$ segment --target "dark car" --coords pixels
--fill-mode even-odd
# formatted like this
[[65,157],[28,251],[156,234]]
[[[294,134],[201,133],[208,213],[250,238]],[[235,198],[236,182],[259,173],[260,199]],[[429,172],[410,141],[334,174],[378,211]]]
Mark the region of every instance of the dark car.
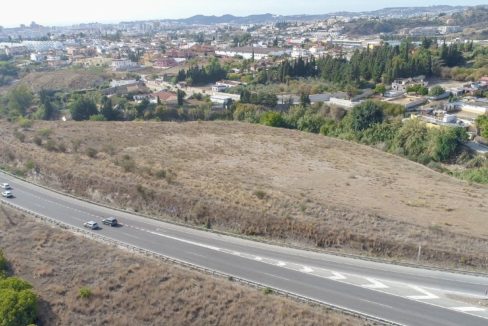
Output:
[[118,224],[118,223],[117,219],[113,217],[108,217],[110,218],[106,218],[102,220],[102,223],[106,225],[109,225],[113,227],[113,226],[117,226]]

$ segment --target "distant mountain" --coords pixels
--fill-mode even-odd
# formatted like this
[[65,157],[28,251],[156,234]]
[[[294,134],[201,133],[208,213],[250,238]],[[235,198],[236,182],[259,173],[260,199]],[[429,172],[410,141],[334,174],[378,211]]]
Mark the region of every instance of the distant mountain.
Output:
[[244,25],[247,24],[258,24],[282,21],[304,21],[321,20],[337,16],[354,17],[358,16],[365,17],[404,17],[404,18],[422,15],[435,15],[443,13],[449,14],[467,9],[470,6],[458,6],[438,5],[440,6],[418,7],[400,7],[386,8],[378,10],[366,12],[341,12],[313,15],[290,15],[286,16],[278,15],[274,15],[269,13],[265,14],[245,16],[244,17],[231,15],[213,16],[198,15],[184,19],[168,20],[161,20],[164,22],[186,25],[205,25],[228,24]]

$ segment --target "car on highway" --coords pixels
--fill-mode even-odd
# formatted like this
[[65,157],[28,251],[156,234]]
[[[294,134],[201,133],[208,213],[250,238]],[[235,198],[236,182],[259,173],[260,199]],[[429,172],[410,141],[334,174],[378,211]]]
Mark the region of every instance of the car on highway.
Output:
[[7,198],[11,198],[13,197],[13,193],[11,191],[7,190],[3,192],[2,191],[2,196]]
[[7,183],[2,183],[0,186],[2,189],[9,190],[11,189],[11,186]]
[[85,223],[84,222],[83,226],[92,230],[96,230],[99,229],[99,226],[97,222],[93,221],[89,221]]
[[116,218],[113,217],[109,217],[102,220],[102,222],[103,224],[112,226],[113,227],[118,226],[118,222]]

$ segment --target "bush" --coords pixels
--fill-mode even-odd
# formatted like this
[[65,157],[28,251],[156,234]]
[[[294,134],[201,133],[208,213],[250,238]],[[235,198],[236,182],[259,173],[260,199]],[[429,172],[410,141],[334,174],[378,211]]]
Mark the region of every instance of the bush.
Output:
[[445,93],[445,89],[440,86],[435,86],[430,89],[429,94],[431,96],[439,96]]
[[254,194],[258,199],[262,199],[261,200],[266,198],[266,193],[264,191],[260,190],[256,190],[254,193]]
[[51,136],[53,132],[53,130],[49,128],[43,128],[38,131],[38,135],[43,138],[46,139],[50,137],[48,136]]
[[488,184],[488,167],[482,167],[484,168],[471,169],[460,172],[455,173],[456,176],[460,178],[468,181],[477,183]]
[[447,127],[439,129],[429,130],[429,137],[428,152],[429,156],[436,161],[444,161],[450,158],[457,150],[462,141],[467,140],[467,135],[465,131],[461,128],[449,128]]
[[8,262],[4,255],[3,250],[0,249],[0,276],[6,273],[8,269]]
[[77,139],[73,140],[72,139],[72,144],[73,152],[78,152],[79,149],[81,145],[81,140]]
[[57,146],[54,140],[50,139],[48,139],[45,145],[46,150],[51,151],[57,151]]
[[354,107],[351,112],[351,129],[356,132],[362,131],[377,123],[382,123],[384,118],[383,111],[379,105],[372,101],[367,101],[363,103]]
[[155,172],[155,176],[160,179],[164,179],[166,176],[166,171],[163,169],[161,169]]
[[104,115],[100,114],[95,114],[97,115],[91,115],[89,118],[90,121],[107,121],[107,120]]
[[42,138],[38,136],[35,136],[33,140],[34,143],[39,146],[42,146],[42,142],[43,142]]
[[321,127],[320,130],[320,134],[321,134],[325,136],[330,136],[334,135],[334,133],[337,127],[337,125],[335,121],[331,119],[325,119],[324,123]]
[[421,121],[417,119],[413,119],[406,122],[399,130],[396,136],[393,144],[397,152],[401,152],[409,158],[415,161],[429,163],[425,156],[426,155],[429,135],[428,130],[425,124]]
[[61,142],[61,143],[58,144],[57,149],[60,152],[64,153],[68,150],[67,149],[65,144]]
[[35,162],[31,160],[28,160],[25,165],[25,168],[28,170],[33,170],[36,166]]
[[37,314],[37,296],[30,290],[25,290],[17,291],[13,289],[0,289],[0,326],[10,326],[29,325],[35,322]]
[[116,164],[123,168],[124,172],[134,172],[136,169],[136,163],[133,158],[129,155],[125,154],[121,159],[116,162]]
[[269,295],[273,293],[273,290],[271,288],[267,287],[263,289],[263,293],[266,295]]
[[31,324],[36,320],[37,312],[37,296],[31,291],[32,285],[22,279],[15,277],[6,277],[8,267],[8,263],[4,255],[2,250],[0,250],[0,326],[10,326],[27,325]]
[[25,134],[16,130],[15,132],[14,130],[14,137],[18,139],[19,141],[23,143],[25,140]]
[[33,125],[33,120],[28,119],[23,117],[19,117],[18,120],[19,126],[24,129],[31,128]]
[[93,294],[90,288],[86,287],[83,287],[79,289],[79,298],[83,299],[87,299],[91,297],[92,297]]
[[285,126],[285,122],[283,118],[280,113],[270,111],[265,113],[260,117],[260,123],[267,126],[274,127],[283,127]]
[[97,156],[98,152],[97,150],[91,147],[90,147],[86,149],[86,155],[91,158],[95,158]]

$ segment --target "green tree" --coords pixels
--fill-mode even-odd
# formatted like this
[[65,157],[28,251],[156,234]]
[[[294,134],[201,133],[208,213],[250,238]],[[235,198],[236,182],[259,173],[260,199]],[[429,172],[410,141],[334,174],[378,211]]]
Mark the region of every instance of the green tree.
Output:
[[477,126],[480,130],[480,135],[483,137],[488,139],[488,116],[486,115],[481,115],[483,116],[479,116],[476,120],[476,124]]
[[78,98],[71,104],[70,109],[71,115],[73,120],[77,121],[88,120],[90,116],[98,114],[97,106],[94,101],[90,98],[86,96],[82,96]]
[[27,109],[32,105],[33,95],[30,89],[26,85],[22,85],[16,87],[9,92],[7,96],[8,102],[8,109],[10,114],[16,116],[25,116],[27,112]]
[[13,289],[5,288],[7,289],[0,289],[0,326],[10,326],[29,325],[35,322],[37,312],[37,296],[30,290],[25,290],[17,291]]
[[105,96],[102,99],[102,106],[100,112],[100,113],[104,118],[107,121],[111,121],[118,120],[118,114],[117,110],[115,110],[112,104],[112,100]]
[[59,113],[58,109],[54,103],[54,98],[55,92],[51,90],[42,89],[39,93],[39,97],[41,105],[40,110],[37,114],[36,112],[37,117],[43,120],[52,120],[56,119]]
[[356,132],[359,132],[369,128],[370,127],[375,124],[383,122],[384,117],[382,109],[376,103],[372,101],[367,101],[354,107],[351,112],[351,129]]
[[394,141],[394,147],[396,148],[397,152],[405,154],[410,159],[424,163],[428,163],[430,159],[427,153],[427,149],[429,137],[428,130],[424,122],[418,119],[411,119],[404,124],[399,130]]
[[309,105],[311,104],[310,95],[308,93],[304,92],[302,92],[300,96],[300,102],[303,107],[311,106]]
[[386,88],[384,84],[381,83],[376,85],[374,91],[376,94],[380,94],[382,95],[386,92]]
[[444,88],[438,85],[433,87],[432,87],[429,92],[429,95],[432,96],[439,96],[445,93],[446,92]]
[[183,106],[184,102],[185,92],[179,89],[177,91],[177,102],[178,106]]
[[457,151],[458,147],[462,142],[467,140],[467,135],[464,129],[460,128],[456,128],[444,127],[445,128],[429,130],[429,141],[427,150],[431,158],[436,161],[444,161],[448,159]]

